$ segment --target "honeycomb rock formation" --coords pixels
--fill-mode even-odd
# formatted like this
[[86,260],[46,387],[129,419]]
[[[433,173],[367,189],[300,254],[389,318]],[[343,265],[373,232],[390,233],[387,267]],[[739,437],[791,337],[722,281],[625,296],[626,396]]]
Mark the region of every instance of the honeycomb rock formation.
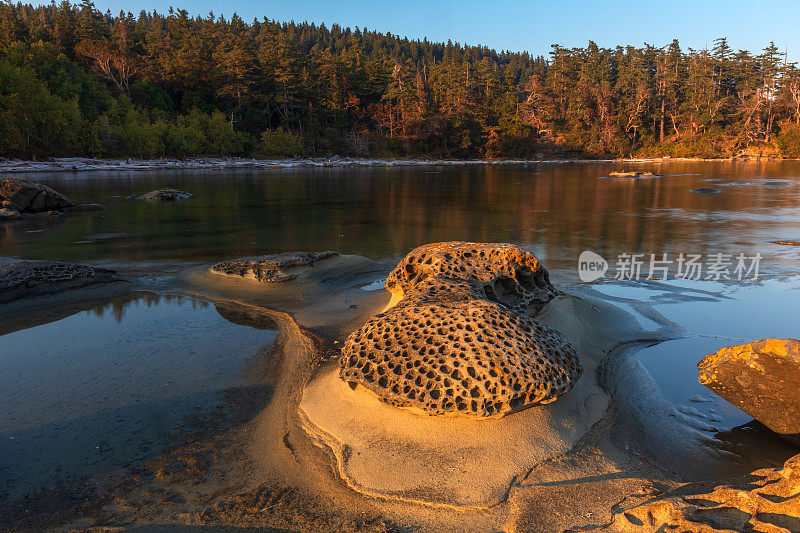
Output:
[[582,372],[577,352],[560,333],[529,318],[522,311],[542,306],[556,295],[546,272],[533,255],[513,245],[454,242],[433,244],[414,249],[390,274],[385,287],[403,298],[393,307],[375,316],[346,340],[340,359],[340,378],[354,387],[361,385],[376,394],[381,401],[399,407],[417,409],[429,415],[460,414],[477,417],[503,416],[536,404],[548,403],[570,390]]
[[698,364],[700,383],[750,415],[777,433],[794,442],[800,443],[800,342],[796,339],[763,339],[754,342],[736,346],[724,347],[717,352],[706,356]]
[[800,454],[786,461],[782,468],[770,468],[756,471],[749,475],[726,484],[713,483],[711,491],[707,486],[684,486],[632,508],[615,513],[612,523],[602,528],[603,531],[624,532],[656,532],[669,531],[715,533],[743,532],[788,533],[800,531]]
[[503,415],[536,403],[548,403],[569,390],[580,375],[580,364],[575,350],[560,333],[492,302],[474,299],[436,304],[414,304],[398,306],[376,316],[346,340],[340,375],[345,381],[361,384],[375,393],[385,402],[394,406],[418,408],[429,414],[462,413],[482,417]]
[[89,266],[77,264],[46,261],[0,258],[0,304],[26,297],[54,293],[62,290],[82,287],[99,282],[117,281],[119,278],[113,275],[113,271],[104,269],[97,269]]
[[443,242],[420,246],[408,254],[390,274],[385,284],[387,290],[402,297],[416,285],[426,280],[430,283],[431,278],[469,281],[475,290],[483,293],[483,298],[500,303],[512,309],[522,311],[532,307],[535,312],[555,296],[555,290],[550,283],[548,274],[533,254],[513,244],[498,243]]
[[229,275],[255,279],[265,283],[289,281],[298,277],[296,273],[287,272],[287,269],[295,267],[312,266],[318,261],[339,255],[335,252],[325,251],[323,252],[290,252],[229,260],[218,263],[211,268],[212,272]]

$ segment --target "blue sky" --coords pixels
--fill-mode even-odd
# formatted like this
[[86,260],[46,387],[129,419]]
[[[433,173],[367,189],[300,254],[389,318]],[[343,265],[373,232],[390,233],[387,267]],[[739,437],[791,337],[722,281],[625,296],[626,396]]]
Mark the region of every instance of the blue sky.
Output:
[[[398,0],[310,0],[220,1],[176,0],[172,5],[203,16],[210,11],[230,17],[235,11],[248,22],[265,16],[271,19],[333,23],[353,27],[358,26],[415,38],[487,45],[493,48],[546,54],[552,42],[568,46],[584,46],[590,39],[602,46],[649,43],[660,47],[678,37],[683,49],[711,47],[714,38],[725,35],[733,48],[759,51],[773,39],[782,50],[787,47],[790,59],[800,58],[800,6],[796,0],[677,0],[673,1],[569,0],[444,1]],[[96,0],[96,6],[103,11],[110,9],[115,15],[122,9],[136,14],[143,9],[165,12],[171,4],[162,0]]]

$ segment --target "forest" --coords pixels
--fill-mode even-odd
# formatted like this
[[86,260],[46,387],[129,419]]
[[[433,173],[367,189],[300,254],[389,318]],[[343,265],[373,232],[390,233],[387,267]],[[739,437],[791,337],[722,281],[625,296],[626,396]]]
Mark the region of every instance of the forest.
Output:
[[710,49],[682,49],[677,39],[663,48],[651,45],[604,48],[590,42],[580,49],[553,45],[548,57],[453,43],[436,43],[358,28],[258,20],[247,23],[237,16],[193,16],[184,10],[171,8],[168,13],[101,13],[90,0],[75,5],[66,1],[47,5],[0,3],[0,157],[34,159],[64,156],[156,158],[161,157],[228,156],[268,158],[328,155],[456,158],[627,157],[632,156],[729,157],[744,153],[800,157],[800,71],[773,42],[757,53],[733,49],[723,36],[713,41]]

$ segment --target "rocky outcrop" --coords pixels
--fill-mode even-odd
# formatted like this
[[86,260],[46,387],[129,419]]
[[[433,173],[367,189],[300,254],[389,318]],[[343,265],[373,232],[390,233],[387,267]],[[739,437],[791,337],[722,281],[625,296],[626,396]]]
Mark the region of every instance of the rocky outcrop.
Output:
[[[550,282],[548,273],[533,254],[513,244],[480,243],[462,242],[457,241],[423,245],[411,251],[388,276],[385,287],[398,298],[422,285],[427,290],[446,292],[453,281],[459,281],[462,288],[478,294],[483,298],[497,302],[517,311],[538,310],[555,296],[556,292]],[[442,284],[441,289],[437,289],[436,284]]]
[[534,404],[551,402],[570,389],[581,373],[576,351],[560,333],[495,303],[475,299],[435,304],[422,303],[396,306],[374,318],[348,338],[344,346],[340,377],[347,382],[361,384],[379,396],[383,402],[399,407],[417,408],[431,415],[458,413],[481,417],[501,416]]
[[796,339],[762,339],[748,344],[726,347],[713,354],[709,354],[698,363],[699,382],[777,433],[796,442],[800,440],[800,342]]
[[32,213],[57,210],[74,207],[78,204],[74,200],[46,186],[34,183],[27,180],[14,178],[0,179],[0,202],[4,208],[15,210],[21,213]]
[[685,485],[667,493],[651,497],[639,505],[618,511],[614,516],[612,523],[600,529],[606,531],[621,532],[657,532],[672,531],[706,533],[756,532],[769,533],[791,533],[800,531],[800,454],[786,461],[782,468],[770,468],[756,471],[749,475],[725,484],[707,484]]
[[546,271],[532,254],[511,244],[488,244],[453,242],[422,246],[409,253],[390,274],[385,285],[401,301],[351,334],[345,342],[340,359],[340,378],[355,388],[360,385],[371,391],[383,402],[394,406],[419,410],[429,415],[460,414],[482,418],[503,416],[536,404],[548,403],[570,390],[580,376],[581,368],[577,352],[560,333],[529,318],[523,311],[538,310],[556,295]]
[[85,265],[49,261],[27,260],[0,258],[0,304],[28,297],[53,294],[64,290],[80,288],[96,283],[117,281],[121,279],[110,270],[100,269]]
[[32,213],[53,212],[58,215],[62,211],[72,212],[100,210],[106,210],[105,206],[96,203],[86,204],[78,204],[72,199],[44,185],[34,183],[28,180],[13,178],[0,179],[0,220],[5,220],[22,218],[23,214]]
[[298,272],[290,272],[290,270],[305,267],[313,267],[316,262],[339,255],[331,250],[323,252],[288,252],[276,254],[242,258],[220,262],[211,267],[211,271],[216,273],[253,279],[265,283],[289,281],[297,277]]

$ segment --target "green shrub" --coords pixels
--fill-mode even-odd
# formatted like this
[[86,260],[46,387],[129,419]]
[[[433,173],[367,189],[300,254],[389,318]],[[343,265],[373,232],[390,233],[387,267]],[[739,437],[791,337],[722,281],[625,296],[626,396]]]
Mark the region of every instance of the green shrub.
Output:
[[260,138],[257,149],[257,155],[261,157],[286,157],[299,156],[304,153],[304,141],[300,136],[284,130],[280,127],[273,130],[267,130],[263,132]]

